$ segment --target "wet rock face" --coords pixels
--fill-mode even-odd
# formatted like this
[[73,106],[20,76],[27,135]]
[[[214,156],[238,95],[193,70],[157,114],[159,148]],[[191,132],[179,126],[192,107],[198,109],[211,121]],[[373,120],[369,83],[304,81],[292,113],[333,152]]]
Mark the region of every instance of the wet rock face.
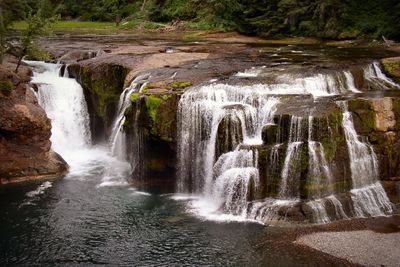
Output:
[[38,104],[36,98],[31,90],[27,89],[26,81],[28,77],[21,77],[0,66],[0,80],[11,80],[14,88],[10,96],[6,96],[0,92],[0,185],[10,183],[33,180],[43,178],[54,178],[63,175],[67,170],[67,165],[63,159],[57,154],[51,150],[51,144],[50,140],[51,132],[51,124],[44,111]]
[[68,70],[71,76],[79,82],[84,90],[85,97],[89,110],[92,136],[92,140],[96,142],[104,141],[110,134],[113,120],[115,116],[118,102],[121,92],[123,91],[125,78],[128,72],[129,71],[122,66],[114,64],[95,64],[91,65],[87,64],[76,64],[69,66]]
[[127,135],[128,160],[133,164],[133,171],[131,181],[135,186],[144,189],[152,188],[170,192],[174,191],[176,170],[177,130],[177,116],[178,104],[180,97],[180,93],[172,93],[164,94],[139,94],[131,96],[131,105],[125,113],[126,121],[124,125],[124,130]]
[[378,158],[379,162],[380,179],[384,181],[384,185],[392,202],[397,203],[399,202],[397,189],[400,183],[395,177],[400,177],[400,99],[395,97],[384,97],[375,99],[354,99],[349,102],[349,110],[357,115],[353,117],[357,132],[364,136],[373,146]]
[[400,166],[400,139],[400,98],[385,97],[384,98],[372,99],[354,99],[349,102],[349,110],[356,114],[354,117],[355,127],[358,133],[366,137],[373,146],[379,158],[380,164],[380,175],[382,180],[386,180],[400,175],[400,171],[398,167]]

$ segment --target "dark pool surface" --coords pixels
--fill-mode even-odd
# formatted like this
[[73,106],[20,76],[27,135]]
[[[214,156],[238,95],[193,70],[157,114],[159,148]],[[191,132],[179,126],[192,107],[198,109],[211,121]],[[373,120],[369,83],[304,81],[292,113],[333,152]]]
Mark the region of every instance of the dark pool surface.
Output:
[[184,203],[175,201],[164,195],[147,195],[136,191],[128,186],[120,187],[98,187],[99,179],[96,173],[81,179],[70,177],[52,183],[52,187],[43,190],[42,194],[31,193],[38,189],[37,185],[24,186],[3,192],[0,196],[0,265],[79,265],[83,266],[96,264],[142,266],[284,266],[335,265],[335,261],[322,257],[313,257],[299,249],[284,244],[282,237],[285,229],[277,227],[267,227],[252,223],[217,223],[198,219],[185,212]]

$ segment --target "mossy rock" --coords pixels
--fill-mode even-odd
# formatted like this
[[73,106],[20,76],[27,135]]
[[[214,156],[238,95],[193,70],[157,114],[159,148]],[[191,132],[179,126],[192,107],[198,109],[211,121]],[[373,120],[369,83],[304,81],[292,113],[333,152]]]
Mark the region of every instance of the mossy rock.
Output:
[[90,92],[91,97],[93,98],[94,106],[96,113],[99,117],[104,119],[107,113],[108,106],[118,103],[120,95],[123,90],[125,78],[128,72],[123,66],[103,64],[94,67],[86,66],[72,65],[69,67],[70,73],[74,73],[75,78],[77,76],[78,80],[86,91]]
[[221,121],[218,127],[217,134],[216,147],[216,151],[215,155],[217,160],[220,155],[234,150],[239,144],[243,142],[243,138],[242,125],[240,120],[236,114],[232,113],[228,113]]
[[262,139],[265,144],[271,144],[275,142],[277,138],[277,135],[279,130],[279,126],[275,124],[270,124],[272,125],[267,125],[263,127],[262,132]]
[[184,89],[193,85],[193,83],[189,81],[182,81],[178,80],[180,81],[175,81],[169,84],[168,87],[169,88],[175,90],[180,89]]
[[376,115],[369,100],[361,99],[353,99],[348,102],[349,111],[353,113],[353,118],[354,126],[357,132],[362,135],[367,135],[375,130],[376,126],[375,121]]
[[9,80],[4,80],[6,81],[0,81],[0,91],[3,95],[7,96],[11,96],[12,92],[14,88],[14,87],[13,83]]
[[145,97],[145,101],[147,113],[149,119],[147,125],[145,126],[149,131],[150,136],[154,139],[160,139],[167,142],[172,142],[176,141],[177,114],[179,98],[179,95],[175,94],[168,94],[166,95],[150,95]]
[[140,95],[139,93],[132,93],[130,96],[130,101],[133,103],[137,103],[138,99],[139,101]]
[[383,66],[384,72],[390,77],[395,80],[395,81],[400,83],[400,57],[396,57],[394,58],[387,58],[382,60],[381,62]]
[[149,83],[143,88],[142,92],[145,93],[153,93],[157,92],[157,93],[165,91],[164,93],[166,93],[169,91],[173,90],[173,91],[186,89],[186,88],[191,86],[194,84],[190,81],[180,80],[176,81],[169,81],[153,82]]

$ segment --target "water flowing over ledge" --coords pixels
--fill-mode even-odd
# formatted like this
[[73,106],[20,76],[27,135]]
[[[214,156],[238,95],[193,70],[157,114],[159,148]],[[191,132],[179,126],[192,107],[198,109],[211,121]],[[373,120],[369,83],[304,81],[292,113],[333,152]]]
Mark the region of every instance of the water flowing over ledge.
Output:
[[[386,216],[393,212],[392,206],[378,178],[378,161],[372,146],[357,135],[346,101],[337,102],[336,108],[340,114],[336,131],[343,131],[350,163],[349,173],[340,184],[350,184],[344,189],[339,187],[332,167],[335,166],[335,174],[338,163],[330,154],[328,160],[327,140],[332,137],[331,118],[312,115],[318,113],[312,108],[301,112],[310,115],[290,116],[286,131],[279,122],[285,119],[281,114],[286,98],[297,95],[312,95],[315,99],[324,96],[353,94],[362,92],[356,86],[353,75],[350,71],[343,71],[335,74],[318,74],[314,76],[299,78],[281,75],[276,78],[278,83],[246,85],[211,84],[192,89],[184,93],[180,101],[178,115],[178,173],[177,190],[182,193],[195,194],[196,198],[187,200],[190,211],[203,218],[214,220],[254,220],[267,223],[285,219],[301,211],[307,220],[316,223],[328,223],[332,221],[354,217]],[[400,87],[383,74],[378,63],[374,62],[366,66],[363,71],[363,82],[376,89],[395,89]],[[259,69],[254,68],[237,74],[238,78],[254,78],[263,75],[264,67]],[[268,173],[273,173],[279,180],[261,174],[264,162],[260,163],[260,158],[267,148]],[[265,182],[261,179],[268,179],[268,183],[274,182],[277,186],[276,193],[266,193]],[[267,144],[264,135],[274,127],[278,127],[273,141]]]
[[111,186],[124,186],[128,185],[126,178],[129,174],[130,167],[128,163],[113,157],[106,146],[93,146],[91,140],[89,115],[82,88],[76,80],[68,77],[68,73],[66,68],[62,77],[61,72],[62,65],[40,62],[30,61],[26,61],[34,70],[32,82],[38,86],[38,90],[37,95],[39,103],[46,112],[52,123],[52,134],[51,139],[53,149],[61,155],[71,167],[66,179],[84,179],[85,176],[89,175],[99,166],[103,166],[104,170],[99,181],[98,187]]

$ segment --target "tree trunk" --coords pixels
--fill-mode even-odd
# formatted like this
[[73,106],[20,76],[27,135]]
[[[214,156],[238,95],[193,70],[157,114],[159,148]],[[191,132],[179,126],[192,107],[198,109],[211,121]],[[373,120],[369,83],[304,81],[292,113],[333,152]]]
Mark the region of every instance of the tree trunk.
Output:
[[19,68],[21,64],[23,57],[24,56],[20,56],[20,57],[17,64],[15,71],[15,73],[18,73]]
[[5,31],[4,23],[3,10],[1,4],[0,5],[0,64],[4,63],[3,62],[5,51],[4,39]]
[[146,4],[147,0],[143,0],[143,2],[141,8],[141,12],[143,12]]
[[118,15],[115,20],[116,26],[117,27],[119,27],[121,22],[121,17]]

